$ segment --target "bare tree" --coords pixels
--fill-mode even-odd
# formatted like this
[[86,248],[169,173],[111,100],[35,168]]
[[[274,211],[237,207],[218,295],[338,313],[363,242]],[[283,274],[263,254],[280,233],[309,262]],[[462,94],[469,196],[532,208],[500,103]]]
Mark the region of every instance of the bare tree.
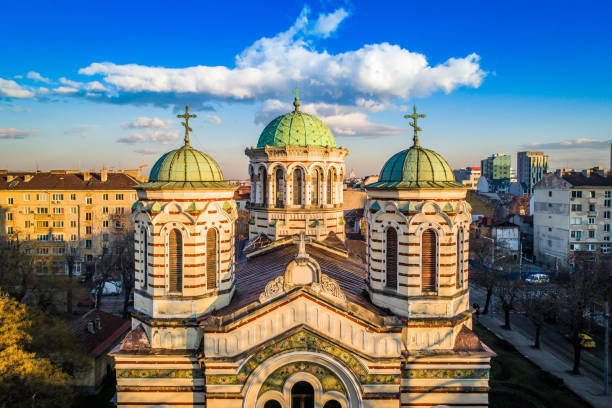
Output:
[[520,309],[535,327],[534,348],[540,348],[540,335],[545,322],[556,310],[557,304],[557,299],[549,284],[525,284],[520,292],[519,305]]

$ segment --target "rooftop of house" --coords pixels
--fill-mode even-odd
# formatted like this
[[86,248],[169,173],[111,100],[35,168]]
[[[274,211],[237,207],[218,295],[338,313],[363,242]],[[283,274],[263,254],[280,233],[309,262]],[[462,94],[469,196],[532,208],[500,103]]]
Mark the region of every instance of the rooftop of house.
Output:
[[78,319],[73,321],[68,324],[68,328],[73,335],[84,343],[87,351],[92,356],[97,357],[106,351],[131,329],[131,321],[122,318],[103,311],[94,309],[88,312]]
[[597,174],[592,174],[588,177],[583,174],[573,173],[575,174],[566,174],[561,177],[574,186],[593,186],[612,187],[612,176],[604,176]]
[[50,191],[72,191],[85,190],[89,191],[104,190],[114,191],[121,190],[132,190],[134,186],[141,184],[132,171],[114,171],[82,172],[74,170],[54,170],[47,172],[9,172],[0,170],[0,190],[27,191],[33,190]]

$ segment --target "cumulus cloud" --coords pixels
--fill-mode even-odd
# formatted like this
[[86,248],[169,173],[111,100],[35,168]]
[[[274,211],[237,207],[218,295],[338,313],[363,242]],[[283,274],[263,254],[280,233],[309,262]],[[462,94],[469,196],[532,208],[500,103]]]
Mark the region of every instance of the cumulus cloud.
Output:
[[40,73],[33,71],[31,71],[26,74],[26,78],[41,82],[47,83],[47,84],[52,82],[49,78],[43,77]]
[[205,115],[205,120],[210,123],[216,124],[220,124],[222,123],[222,119],[219,116],[215,115],[214,115],[209,114]]
[[23,138],[29,137],[35,134],[37,132],[31,131],[24,131],[19,129],[13,128],[0,128],[0,139],[25,139]]
[[79,90],[73,87],[65,86],[60,86],[58,87],[53,89],[52,92],[59,95],[68,95],[75,94],[79,92]]
[[134,121],[122,124],[122,128],[150,128],[167,129],[170,122],[169,120],[163,120],[158,118],[138,117]]
[[575,139],[567,140],[557,142],[541,143],[534,143],[526,144],[525,147],[529,149],[552,150],[575,149],[609,149],[612,140],[602,140],[587,138],[579,138]]
[[122,143],[129,144],[145,142],[147,139],[143,134],[139,133],[134,133],[131,135],[122,137],[117,140],[118,143]]
[[145,148],[141,149],[137,149],[133,151],[136,153],[146,155],[150,155],[157,154],[161,153],[161,151],[153,149]]
[[34,93],[24,88],[16,82],[12,80],[6,80],[0,77],[0,97],[15,98],[30,98],[34,97]]
[[[314,103],[310,104],[304,104],[300,106],[301,111],[314,115],[324,122],[336,136],[352,136],[375,137],[395,135],[405,133],[406,130],[398,127],[374,123],[370,121],[365,113],[361,111],[362,106],[353,106],[323,103]],[[257,113],[254,121],[259,124],[266,124],[279,115],[285,113],[293,108],[290,104],[273,99],[265,102]],[[375,111],[378,107],[372,106]]]
[[148,136],[150,141],[165,144],[173,142],[179,139],[179,133],[176,131],[149,131]]
[[360,99],[384,102],[398,98],[422,97],[440,90],[448,93],[461,86],[479,87],[486,74],[479,66],[479,55],[471,54],[461,58],[452,57],[437,65],[430,65],[424,55],[390,43],[368,44],[359,49],[333,54],[323,50],[318,50],[315,37],[324,38],[335,31],[348,14],[343,8],[322,16],[313,22],[308,19],[309,11],[306,7],[291,28],[270,38],[261,38],[236,56],[234,67],[218,66],[195,66],[183,68],[169,68],[130,64],[121,65],[110,62],[96,62],[79,70],[80,74],[91,76],[98,74],[106,87],[116,92],[118,98],[132,98],[139,93],[144,98],[150,98],[152,94],[189,94],[212,100],[249,100],[285,97],[288,90],[298,84],[306,90],[305,97],[311,100],[331,103],[354,104]]

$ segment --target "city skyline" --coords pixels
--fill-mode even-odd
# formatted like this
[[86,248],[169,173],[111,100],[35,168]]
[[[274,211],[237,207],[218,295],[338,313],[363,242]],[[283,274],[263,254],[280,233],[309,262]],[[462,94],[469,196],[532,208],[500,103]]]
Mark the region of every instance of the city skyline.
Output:
[[542,151],[550,156],[551,168],[608,166],[612,105],[609,99],[612,83],[604,73],[610,66],[610,28],[603,24],[609,6],[595,3],[578,11],[558,3],[532,5],[526,14],[522,5],[494,6],[473,3],[434,8],[412,3],[404,5],[337,2],[327,5],[284,2],[265,9],[246,3],[237,10],[197,4],[189,5],[190,13],[156,4],[146,7],[136,4],[122,5],[121,13],[89,6],[50,6],[42,4],[27,9],[28,30],[24,33],[25,5],[5,5],[5,11],[13,17],[0,30],[5,62],[0,69],[0,146],[3,152],[0,168],[19,170],[63,168],[135,168],[144,163],[150,166],[164,152],[180,146],[182,135],[176,114],[188,103],[198,117],[193,123],[193,145],[215,157],[227,178],[246,178],[248,161],[243,150],[255,144],[266,123],[277,115],[291,110],[292,89],[300,87],[303,111],[318,115],[331,129],[340,145],[350,149],[346,167],[361,176],[378,173],[390,154],[411,145],[411,130],[403,116],[414,103],[428,116],[422,123],[421,145],[444,154],[453,168],[479,165],[481,159],[499,151],[509,154],[516,169],[516,151]]

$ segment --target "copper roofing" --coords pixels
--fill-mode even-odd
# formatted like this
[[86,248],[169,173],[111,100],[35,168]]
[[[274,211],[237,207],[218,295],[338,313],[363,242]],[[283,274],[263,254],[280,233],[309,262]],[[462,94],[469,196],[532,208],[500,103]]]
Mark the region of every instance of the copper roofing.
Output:
[[[288,264],[295,259],[298,252],[298,246],[292,243],[291,244],[275,248],[259,256],[252,257],[246,262],[238,265],[236,273],[236,292],[229,306],[213,313],[220,316],[232,313],[258,300],[260,295],[264,290],[267,283],[277,277],[283,275]],[[364,294],[366,288],[365,277],[365,265],[308,244],[307,243],[307,253],[318,262],[323,273],[336,280],[345,294],[348,300],[380,315],[390,315],[390,312],[373,305]]]
[[116,172],[107,172],[107,181],[101,181],[101,175],[98,171],[89,173],[66,171],[52,171],[50,172],[11,172],[0,174],[0,190],[35,190],[50,191],[55,190],[59,191],[86,190],[131,190],[140,182],[128,174]]

